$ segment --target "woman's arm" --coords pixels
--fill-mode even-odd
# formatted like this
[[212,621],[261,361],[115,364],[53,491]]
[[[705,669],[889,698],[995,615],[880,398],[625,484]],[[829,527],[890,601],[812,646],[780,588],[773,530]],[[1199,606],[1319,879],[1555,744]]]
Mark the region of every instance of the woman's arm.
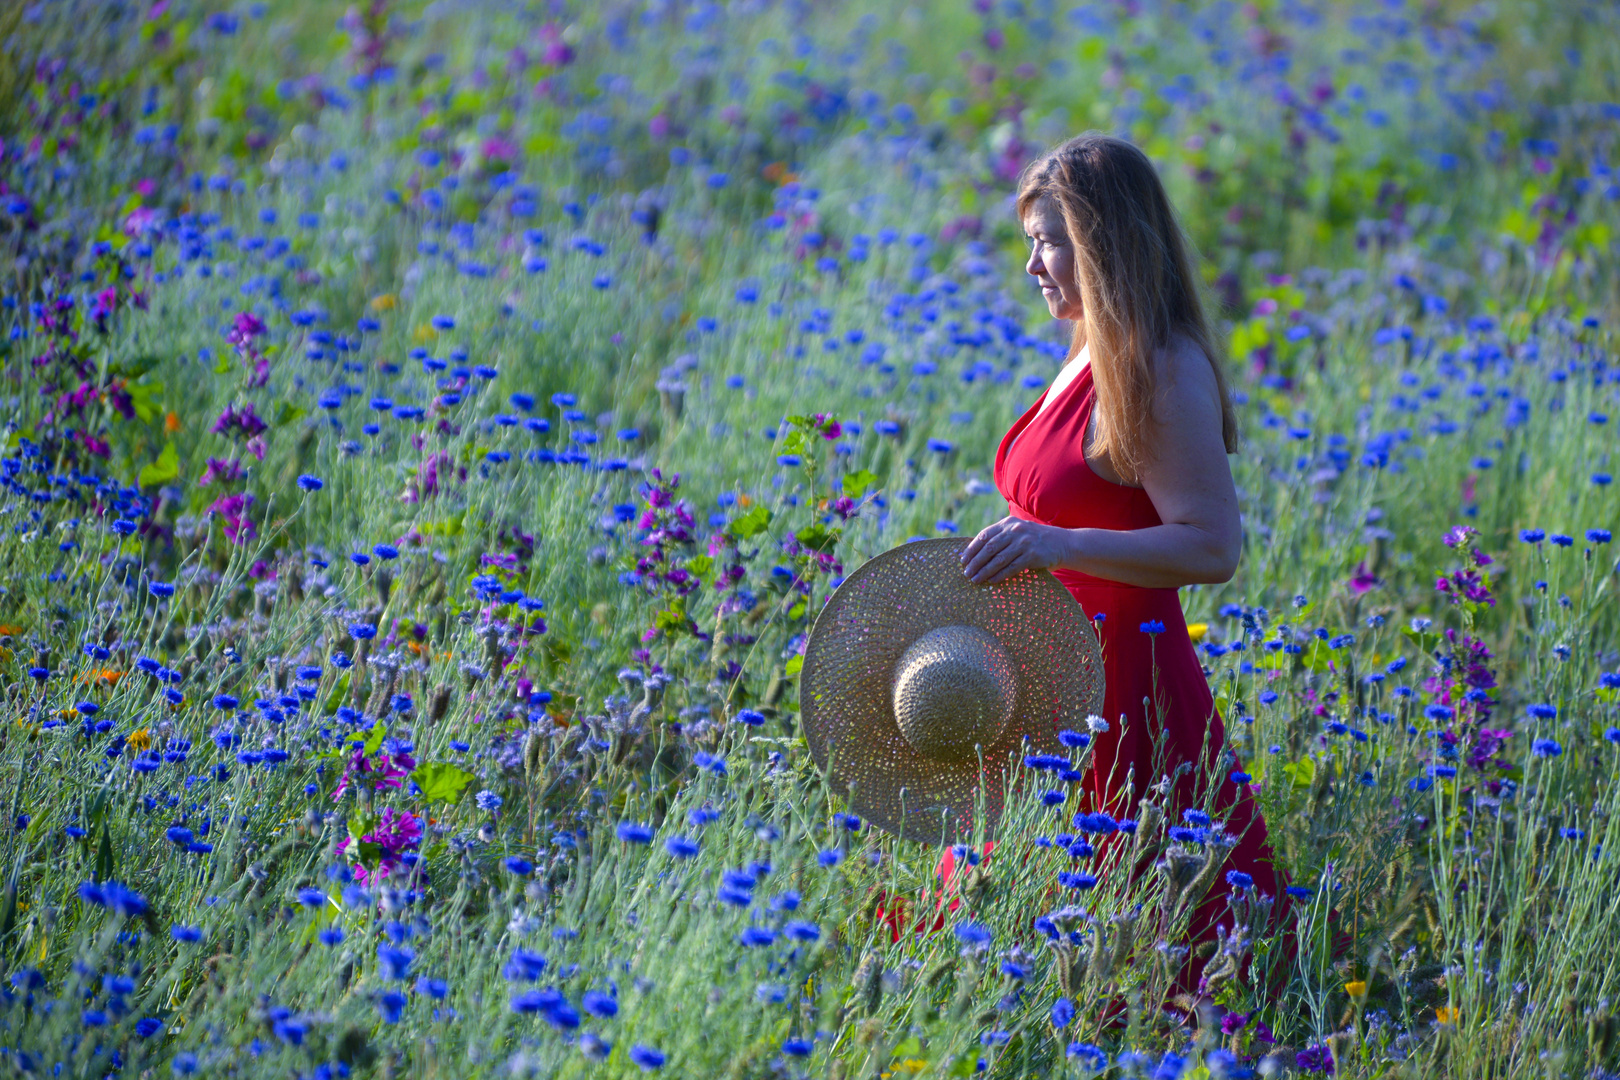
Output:
[[1149,431],[1153,457],[1139,478],[1164,524],[1138,530],[1063,529],[1066,539],[1059,566],[1096,576],[1146,587],[1177,587],[1194,583],[1216,584],[1229,580],[1236,571],[1242,547],[1238,500],[1224,445],[1216,381],[1208,361],[1197,348],[1188,344],[1168,352]]
[[1149,434],[1155,454],[1139,478],[1164,524],[1139,530],[1067,529],[1007,516],[982,530],[963,553],[964,573],[977,583],[996,583],[1026,568],[1063,568],[1143,587],[1175,588],[1194,583],[1220,583],[1232,578],[1243,547],[1237,497],[1226,455],[1215,378],[1207,359],[1191,344],[1167,351]]

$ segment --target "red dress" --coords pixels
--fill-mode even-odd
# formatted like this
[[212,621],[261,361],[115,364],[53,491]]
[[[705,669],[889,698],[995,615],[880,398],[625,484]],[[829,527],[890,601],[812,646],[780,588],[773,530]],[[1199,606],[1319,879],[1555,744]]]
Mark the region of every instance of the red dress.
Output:
[[[1104,715],[1111,728],[1094,739],[1092,765],[1085,782],[1087,811],[1105,810],[1117,818],[1134,817],[1136,800],[1180,760],[1197,761],[1208,731],[1211,756],[1224,746],[1224,727],[1188,633],[1176,588],[1139,587],[1065,569],[1052,571],[1093,619],[1102,648],[1105,674]],[[1014,424],[998,446],[993,476],[1014,517],[1067,528],[1133,530],[1163,524],[1146,490],[1108,482],[1091,470],[1083,454],[1083,438],[1095,399],[1089,363],[1042,412],[1050,387]],[[1192,920],[1195,938],[1212,937],[1217,921],[1231,929],[1224,870],[1239,870],[1252,876],[1255,890],[1277,898],[1275,919],[1286,903],[1281,875],[1273,866],[1265,827],[1248,786],[1232,784],[1227,776],[1242,766],[1236,765],[1222,773],[1216,807],[1227,832],[1243,837],[1227,856],[1222,876]],[[1178,783],[1169,809],[1177,818],[1192,802],[1194,776],[1188,774]],[[1153,769],[1153,730],[1163,725],[1169,762]],[[1181,982],[1191,990],[1204,962],[1192,961]],[[940,865],[947,881],[951,879],[956,860],[948,850]],[[1152,635],[1140,628],[1151,621],[1163,624],[1163,632]],[[1134,767],[1134,793],[1125,789],[1125,777]],[[1144,697],[1158,704],[1152,718],[1144,709]]]

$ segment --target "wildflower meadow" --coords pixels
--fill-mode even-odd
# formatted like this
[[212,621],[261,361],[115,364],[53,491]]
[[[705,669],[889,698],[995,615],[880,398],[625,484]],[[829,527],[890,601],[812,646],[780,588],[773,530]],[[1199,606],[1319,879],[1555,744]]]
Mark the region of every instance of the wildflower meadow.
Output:
[[[1620,1074],[1620,565],[1615,552],[1620,295],[1620,8],[1595,0],[595,0],[275,0],[17,0],[0,6],[0,1066],[21,1077],[1058,1077],[1610,1077]],[[938,846],[899,840],[854,816],[817,771],[798,720],[798,673],[816,613],[845,576],[878,553],[919,538],[969,537],[1007,512],[989,476],[998,440],[1057,373],[1069,343],[1028,276],[1011,181],[1036,152],[1088,128],[1130,137],[1158,166],[1204,269],[1238,403],[1244,554],[1235,579],[1180,594],[1235,755],[1196,781],[1203,807],[1167,806],[1152,788],[1128,821],[1081,802],[1088,731],[1064,733],[1073,753],[992,762],[1007,801],[988,860],[977,835],[942,891]],[[1221,863],[1233,840],[1212,810],[1224,785],[1251,786],[1290,884],[1286,905]],[[1191,942],[1188,912],[1210,892],[1228,897],[1219,939]],[[1206,951],[1202,1004],[1173,985],[1192,947]]]

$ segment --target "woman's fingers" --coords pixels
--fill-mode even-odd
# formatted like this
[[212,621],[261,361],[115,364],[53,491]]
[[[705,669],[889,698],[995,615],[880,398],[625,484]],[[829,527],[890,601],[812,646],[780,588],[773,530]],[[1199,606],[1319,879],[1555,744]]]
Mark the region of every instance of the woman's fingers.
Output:
[[996,548],[977,568],[970,568],[969,578],[976,583],[993,583],[1005,577],[1009,567],[1014,565],[1021,559],[1023,545],[1003,540]]

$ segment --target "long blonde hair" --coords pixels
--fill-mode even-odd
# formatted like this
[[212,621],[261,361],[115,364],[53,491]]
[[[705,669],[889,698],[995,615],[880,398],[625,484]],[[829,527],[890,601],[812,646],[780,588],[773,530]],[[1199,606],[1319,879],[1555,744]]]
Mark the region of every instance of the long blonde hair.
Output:
[[1178,332],[1192,340],[1210,361],[1218,387],[1226,452],[1234,453],[1239,445],[1236,417],[1218,343],[1208,321],[1191,250],[1150,159],[1130,142],[1093,130],[1073,137],[1026,165],[1017,181],[1016,212],[1020,221],[1043,195],[1059,207],[1075,254],[1075,274],[1085,310],[1076,322],[1068,355],[1070,361],[1087,345],[1101,421],[1092,452],[1107,456],[1123,479],[1134,484],[1152,455],[1145,434],[1158,381],[1152,359]]

